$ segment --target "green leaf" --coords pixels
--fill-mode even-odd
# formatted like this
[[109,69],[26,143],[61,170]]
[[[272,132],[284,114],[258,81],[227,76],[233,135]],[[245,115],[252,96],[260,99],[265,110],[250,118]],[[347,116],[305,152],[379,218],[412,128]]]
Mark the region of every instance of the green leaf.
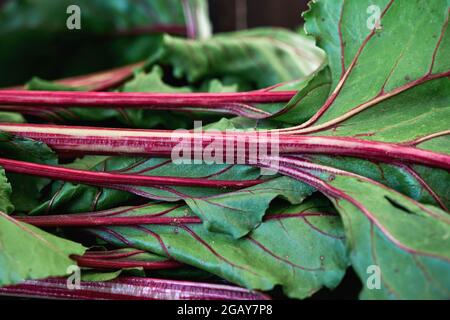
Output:
[[[0,131],[0,156],[11,159],[52,165],[57,164],[57,155],[44,143],[8,134]],[[7,173],[8,180],[11,184],[13,192],[11,196],[11,200],[18,211],[27,211],[31,210],[39,204],[40,199],[43,188],[49,184],[51,180],[36,177]]]
[[84,270],[82,274],[81,275],[81,281],[88,282],[100,282],[109,281],[113,280],[117,278],[122,274],[122,270],[113,271],[107,272],[101,272],[93,270]]
[[77,263],[70,259],[71,254],[82,255],[85,250],[81,245],[75,243],[52,235],[27,224],[19,222],[6,214],[13,212],[14,207],[9,199],[11,192],[11,188],[6,179],[3,169],[0,168],[0,276],[0,286],[15,284],[27,279],[39,279],[54,276],[62,276],[68,274],[68,267]]
[[[317,135],[352,136],[370,140],[405,143],[447,130],[450,107],[448,100],[450,93],[450,66],[446,58],[450,54],[448,25],[449,13],[447,0],[439,0],[424,4],[420,4],[408,1],[366,0],[353,3],[341,1],[317,1],[311,5],[311,10],[305,15],[307,31],[316,37],[320,46],[324,48],[328,55],[331,72],[333,92],[316,115],[299,127],[297,133],[312,133]],[[370,14],[364,14],[371,5],[380,8],[381,20],[379,29],[369,29],[367,25]],[[401,24],[398,20],[399,16],[403,16]]]
[[[291,124],[308,118],[326,97],[330,86],[328,69],[320,73],[320,80],[309,76],[324,64],[324,53],[316,48],[313,41],[305,36],[287,30],[277,29],[256,29],[233,33],[219,34],[208,40],[188,40],[165,35],[159,46],[155,46],[145,67],[137,70],[134,77],[120,89],[124,92],[233,92],[237,90],[246,90],[259,89],[277,85],[269,91],[292,90],[301,89],[311,82],[310,86],[285,107],[285,103],[250,103],[241,111],[249,117],[263,119],[277,115],[278,122]],[[163,127],[172,129],[181,128],[191,128],[194,120],[202,120],[208,124],[219,120],[217,113],[195,112],[177,112],[141,110],[121,110],[102,109],[92,113],[89,109],[73,108],[69,110],[56,110],[52,113],[46,112],[41,115],[57,121],[67,121],[78,122],[83,121],[108,123],[112,121],[132,127],[146,128]],[[35,79],[26,85],[29,89],[48,90],[66,90],[67,86]],[[166,70],[173,70],[173,77],[180,78],[179,82],[185,82],[190,86],[173,86],[164,82],[163,72],[160,66],[164,66]],[[69,90],[79,90],[83,88],[77,87]],[[151,69],[149,73],[145,73],[146,69]],[[301,108],[295,108],[301,102]]]
[[[181,1],[177,0],[140,0],[136,1],[122,0],[61,0],[21,1],[9,0],[0,9],[0,63],[2,70],[0,77],[0,86],[22,83],[34,75],[49,79],[61,78],[72,75],[82,74],[136,62],[147,58],[149,53],[159,42],[158,32],[163,25],[183,33],[187,30],[193,30],[192,36],[208,33],[209,21],[206,1],[202,0]],[[72,5],[79,5],[81,16],[81,30],[71,30],[67,29],[67,21],[72,15],[67,13],[67,8]]]
[[174,76],[178,78],[186,78],[191,84],[208,77],[236,76],[252,84],[258,88],[264,88],[284,82],[301,78],[314,72],[323,64],[324,56],[321,50],[315,47],[314,42],[306,37],[293,32],[281,29],[262,28],[229,33],[218,34],[206,41],[192,41],[165,35],[162,46],[148,61],[148,65],[158,64],[169,65],[173,67]]
[[[392,299],[447,299],[450,295],[450,219],[447,213],[435,207],[421,204],[391,189],[368,178],[352,174],[332,168],[305,163],[300,165],[302,172],[306,172],[311,183],[319,185],[318,189],[328,196],[343,219],[352,264],[364,285],[361,298]],[[373,265],[380,270],[378,281],[380,288],[376,287],[377,283],[373,275]]]
[[9,112],[0,112],[0,122],[17,123],[24,123],[26,122],[24,118],[21,114],[17,113]]
[[[108,209],[126,203],[132,202],[136,200],[136,196],[130,193],[112,189],[102,188],[79,184],[67,183],[59,181],[54,181],[51,186],[50,195],[46,198],[29,213],[35,215],[49,213],[63,212],[73,213],[87,211],[92,211]],[[109,165],[109,157],[93,156],[88,156],[77,160],[73,163],[65,166],[70,168],[86,170],[105,171],[108,167],[111,170],[118,170],[132,166],[140,160],[133,158],[122,158],[118,165]]]
[[312,155],[306,157],[312,162],[333,167],[369,178],[385,185],[419,202],[436,206],[446,211],[449,211],[450,205],[450,191],[447,184],[450,180],[450,171],[418,165],[401,163],[385,163],[372,160],[368,160],[346,157]]
[[[246,237],[237,240],[227,235],[207,232],[201,225],[176,223],[171,225],[149,225],[133,227],[112,227],[89,230],[99,237],[118,246],[124,246],[124,240],[134,247],[156,253],[213,273],[229,281],[251,289],[270,290],[276,285],[281,285],[288,297],[303,298],[310,296],[324,286],[332,288],[338,285],[344,274],[347,264],[346,252],[340,220],[329,205],[324,199],[313,199],[300,205],[281,207],[272,210],[261,225]],[[162,216],[169,218],[193,216],[189,208],[175,208],[164,203],[126,212],[127,216],[152,215],[171,211]]]
[[77,263],[70,259],[70,255],[82,255],[85,250],[81,245],[52,235],[25,223],[21,223],[1,212],[0,213],[0,286],[19,283],[28,279],[40,279],[50,277],[67,275],[69,272],[68,268]]

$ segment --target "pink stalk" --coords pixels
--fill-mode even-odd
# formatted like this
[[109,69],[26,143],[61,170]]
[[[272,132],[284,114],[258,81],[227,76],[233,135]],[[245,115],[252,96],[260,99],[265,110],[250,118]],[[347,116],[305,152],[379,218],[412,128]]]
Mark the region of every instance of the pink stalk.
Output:
[[97,216],[98,212],[93,214],[76,214],[60,215],[38,216],[26,216],[14,217],[16,220],[30,224],[39,227],[83,227],[108,226],[146,225],[155,224],[160,225],[201,224],[202,220],[197,217],[179,217],[175,218],[171,217],[156,217],[151,215],[145,216],[125,216],[121,217],[105,216]]
[[266,103],[287,102],[295,95],[297,91],[274,91],[270,92],[258,90],[258,91],[235,93],[173,93],[169,94],[163,93],[131,93],[109,92],[72,92],[5,90],[0,90],[0,109],[7,107],[16,106],[16,111],[20,112],[21,106],[40,108],[44,107],[65,108],[73,107],[96,108],[117,108],[184,111],[201,110],[239,115],[257,119],[272,116],[269,112],[256,108],[253,104]]
[[54,278],[43,280],[29,280],[17,285],[0,288],[0,295],[7,296],[38,298],[68,299],[85,300],[201,300],[266,300],[271,298],[266,295],[233,286],[202,283],[146,278],[126,277],[122,277],[111,281],[101,282],[80,282],[81,289],[71,290],[67,288],[67,280],[63,278]]
[[[143,214],[132,215],[133,211],[137,209],[143,209],[151,204],[143,206],[119,208],[114,210],[110,210],[73,214],[61,214],[33,216],[14,216],[16,220],[30,224],[39,227],[88,227],[111,226],[144,225],[184,225],[201,224],[202,220],[198,217],[194,216],[171,217],[165,215],[182,206],[179,205],[157,213]],[[298,213],[282,214],[284,213],[268,215],[264,217],[264,221],[313,216],[321,216],[332,214],[328,212],[300,212]],[[103,253],[98,258],[104,259]],[[92,254],[88,251],[87,255]]]
[[151,176],[127,174],[91,171],[71,169],[58,166],[52,166],[28,162],[19,161],[0,158],[0,164],[6,171],[23,174],[31,175],[65,181],[98,185],[106,185],[110,186],[119,185],[152,186],[164,185],[179,186],[193,186],[213,188],[242,188],[256,185],[261,183],[261,180],[248,180],[244,181],[232,180],[210,180],[203,178],[186,178],[163,176]]
[[443,154],[420,149],[413,146],[363,140],[347,137],[306,136],[285,134],[278,136],[271,132],[231,132],[221,133],[186,131],[139,130],[42,125],[22,124],[11,124],[1,123],[0,130],[21,136],[44,142],[59,153],[82,154],[96,154],[152,156],[169,156],[175,147],[180,145],[181,140],[194,147],[198,144],[201,151],[213,142],[222,145],[225,151],[229,150],[229,145],[233,146],[235,152],[246,154],[255,145],[266,145],[269,154],[273,154],[272,148],[275,143],[280,154],[321,154],[357,157],[365,159],[373,159],[385,162],[408,162],[426,165],[450,170],[450,156]]
[[[103,71],[85,75],[77,76],[56,80],[54,81],[55,83],[71,87],[81,87],[87,91],[104,91],[119,86],[132,76],[135,69],[144,65],[143,61],[138,63],[129,65],[111,70]],[[21,87],[17,87],[6,89],[0,89],[3,92],[7,92],[21,90],[26,90],[23,86]],[[22,93],[25,91],[19,91]]]
[[87,255],[83,256],[76,256],[72,257],[77,261],[78,266],[99,269],[111,269],[134,268],[142,268],[148,270],[158,270],[163,269],[165,270],[170,269],[179,268],[183,266],[183,264],[172,260],[158,261],[143,261],[127,259],[109,259],[94,257]]

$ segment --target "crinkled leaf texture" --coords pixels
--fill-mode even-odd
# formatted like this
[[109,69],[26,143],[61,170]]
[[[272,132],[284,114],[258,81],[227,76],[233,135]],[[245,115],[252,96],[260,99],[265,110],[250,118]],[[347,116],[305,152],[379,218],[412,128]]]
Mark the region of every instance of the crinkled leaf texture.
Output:
[[[305,15],[307,32],[316,37],[319,46],[325,50],[328,56],[331,81],[322,81],[324,88],[331,83],[328,99],[319,94],[317,102],[323,101],[312,117],[288,132],[324,136],[337,136],[404,144],[417,148],[418,156],[421,148],[449,155],[450,69],[448,57],[450,53],[449,4],[447,0],[420,3],[408,1],[318,1],[313,2]],[[284,173],[309,183],[328,196],[342,216],[353,266],[363,282],[362,298],[417,299],[448,299],[450,295],[450,231],[448,211],[449,207],[449,171],[408,163],[387,163],[384,158],[363,160],[327,155],[288,159]],[[370,6],[378,8],[381,15],[378,28],[371,29],[367,26],[370,15],[365,14]],[[290,111],[302,116],[302,96],[314,95],[315,86],[310,82],[298,96],[298,106]],[[374,266],[379,268],[381,288],[375,289],[367,284],[373,279]],[[323,73],[314,80],[320,82]]]
[[267,215],[264,222],[244,238],[234,239],[227,235],[208,232],[202,225],[182,223],[181,219],[194,216],[188,208],[165,204],[157,204],[144,207],[122,210],[115,216],[156,216],[160,218],[179,218],[179,222],[175,219],[173,224],[165,225],[149,225],[122,227],[106,227],[88,230],[103,239],[118,246],[133,247],[162,255],[215,274],[227,280],[251,289],[270,290],[280,284],[288,296],[296,298],[306,298],[324,286],[333,288],[337,286],[342,278],[348,265],[343,231],[340,220],[326,199],[319,198],[306,201],[302,204],[275,208]]
[[167,64],[173,66],[175,77],[186,77],[189,82],[197,82],[208,76],[234,76],[259,88],[264,88],[284,82],[299,79],[316,71],[324,62],[323,52],[315,46],[314,41],[302,35],[287,30],[272,28],[257,28],[259,29],[246,30],[237,32],[218,34],[206,41],[191,41],[166,35],[163,40],[162,47],[150,57],[148,63]]

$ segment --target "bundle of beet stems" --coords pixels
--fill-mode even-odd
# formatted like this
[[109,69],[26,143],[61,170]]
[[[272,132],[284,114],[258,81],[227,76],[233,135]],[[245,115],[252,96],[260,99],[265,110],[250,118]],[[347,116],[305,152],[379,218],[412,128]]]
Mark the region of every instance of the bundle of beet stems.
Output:
[[[103,269],[140,268],[151,270],[177,270],[194,261],[171,247],[167,246],[155,230],[168,226],[184,230],[220,262],[246,274],[235,281],[250,290],[224,285],[144,278],[122,277],[108,282],[83,282],[81,290],[69,292],[63,279],[31,280],[19,285],[0,288],[2,294],[25,296],[120,299],[155,298],[267,299],[266,295],[253,290],[265,291],[280,283],[289,297],[304,298],[323,286],[334,287],[341,281],[346,266],[351,265],[363,282],[371,265],[379,267],[382,273],[379,291],[363,288],[362,298],[448,298],[450,284],[449,201],[448,193],[450,165],[448,111],[449,101],[448,30],[449,9],[442,4],[429,4],[437,16],[422,34],[409,33],[402,36],[386,30],[397,30],[396,13],[408,11],[408,18],[417,22],[423,8],[401,1],[391,1],[382,6],[383,29],[362,30],[364,37],[350,45],[346,37],[357,27],[349,24],[343,1],[332,4],[319,1],[306,15],[306,27],[328,54],[329,66],[317,71],[300,91],[283,90],[283,84],[256,91],[232,93],[159,93],[103,92],[116,88],[132,77],[133,69],[141,64],[93,75],[59,81],[65,85],[85,86],[89,92],[51,91],[27,91],[19,88],[0,90],[0,109],[47,120],[57,119],[75,107],[95,112],[100,109],[173,111],[181,113],[202,112],[247,118],[253,121],[284,119],[297,110],[312,108],[314,113],[303,123],[264,130],[249,130],[220,132],[198,129],[175,131],[72,126],[49,124],[0,123],[0,131],[45,143],[63,159],[95,155],[170,158],[181,141],[188,150],[187,158],[195,159],[213,144],[217,150],[232,150],[232,158],[223,160],[230,166],[236,165],[234,156],[242,154],[240,165],[270,170],[300,182],[325,196],[334,208],[327,211],[315,204],[299,213],[276,212],[253,220],[244,227],[234,225],[234,217],[229,217],[231,234],[236,241],[244,237],[257,248],[288,269],[295,282],[304,273],[313,273],[304,290],[286,280],[269,280],[269,284],[256,281],[257,273],[231,261],[192,230],[205,222],[202,216],[177,214],[184,206],[177,203],[143,213],[138,211],[148,205],[82,213],[27,216],[13,216],[19,221],[43,228],[80,228],[112,244],[135,249],[88,252],[74,258],[81,267]],[[196,177],[145,175],[140,171],[92,171],[69,167],[0,158],[0,165],[6,172],[126,191],[141,187],[169,190],[184,200],[184,196],[195,202],[198,198],[183,195],[175,187],[223,189],[233,195],[263,186],[271,179],[219,179],[214,176]],[[299,264],[271,250],[253,235],[265,224],[293,217],[302,218],[315,231],[338,242],[328,256],[319,254],[320,265],[312,268],[309,260]],[[149,259],[132,233],[131,240],[120,233],[126,225],[156,239],[165,258]],[[308,221],[307,217],[335,216],[336,210],[343,222],[345,235],[331,235]],[[400,52],[394,48],[379,51],[393,42],[412,43],[410,37],[421,39],[422,49]],[[333,24],[340,52],[330,47],[324,30],[318,26]],[[334,22],[319,18],[328,5],[342,13]],[[311,100],[324,82],[331,91],[322,99]],[[263,156],[251,152],[253,146],[264,144],[268,149]],[[224,270],[212,267],[208,271],[234,278]],[[274,104],[284,106],[271,113],[267,107]],[[334,281],[317,275],[329,271]],[[210,223],[215,213],[209,212],[204,215]],[[414,70],[401,59],[414,61]],[[415,279],[414,291],[406,284]],[[340,267],[326,265],[331,260]],[[346,249],[340,246],[345,237]]]

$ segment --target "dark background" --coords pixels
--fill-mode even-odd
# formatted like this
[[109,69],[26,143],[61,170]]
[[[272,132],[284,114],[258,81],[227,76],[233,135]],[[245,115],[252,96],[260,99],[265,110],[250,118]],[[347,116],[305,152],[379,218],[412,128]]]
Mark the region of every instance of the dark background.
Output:
[[[112,39],[87,33],[61,33],[39,32],[23,28],[13,34],[9,33],[2,34],[0,41],[0,87],[7,87],[25,83],[35,76],[45,79],[56,79],[99,71],[133,63],[145,59],[152,48],[150,40],[146,41],[132,36]],[[308,0],[209,0],[210,15],[215,33],[259,27],[282,27],[296,29],[304,23],[301,14],[307,7]],[[33,0],[33,4],[39,6],[39,0]],[[0,6],[6,2],[6,0],[0,0]],[[8,0],[13,2],[18,0]],[[106,2],[111,0],[102,0]]]
[[219,32],[230,31],[244,28],[248,28],[264,26],[276,26],[290,28],[294,28],[302,24],[301,12],[306,11],[308,0],[209,0],[211,16],[213,23],[215,32]]

